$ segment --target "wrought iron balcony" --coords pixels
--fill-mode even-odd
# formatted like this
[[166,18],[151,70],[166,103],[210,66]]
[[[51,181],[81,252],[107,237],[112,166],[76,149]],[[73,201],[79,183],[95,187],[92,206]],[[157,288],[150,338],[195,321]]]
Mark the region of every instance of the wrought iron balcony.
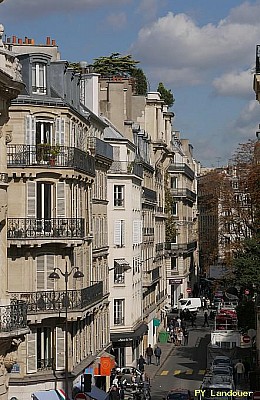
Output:
[[154,235],[154,228],[148,227],[144,227],[143,230],[143,235],[146,236]]
[[112,161],[113,159],[113,147],[108,143],[98,138],[91,136],[90,135],[87,139],[87,144],[89,149],[93,151],[97,156],[99,156],[103,157]]
[[165,250],[164,249],[164,243],[157,243],[156,246],[155,251],[158,252]]
[[175,188],[171,188],[170,191],[171,195],[174,197],[180,197],[185,198],[192,201],[192,202],[196,201],[196,193],[186,188],[179,189]]
[[7,167],[22,167],[37,166],[47,168],[57,167],[60,168],[68,168],[78,170],[95,177],[95,162],[94,157],[83,151],[74,147],[58,146],[53,146],[46,144],[30,145],[16,144],[16,145],[7,145]]
[[171,164],[168,169],[168,172],[177,173],[182,173],[186,175],[186,176],[192,180],[194,179],[195,175],[194,171],[186,164],[184,163],[173,163],[175,164]]
[[193,242],[185,243],[176,243],[166,242],[165,245],[165,250],[176,252],[178,251],[181,252],[191,252],[197,249],[197,242],[195,241],[191,241]]
[[143,187],[143,192],[142,196],[144,200],[155,203],[157,202],[157,195],[156,191],[149,189],[145,187]]
[[67,297],[65,291],[44,291],[21,293],[12,293],[12,296],[17,299],[22,300],[27,304],[27,310],[28,314],[34,314],[38,312],[45,312],[49,313],[56,312],[65,311],[67,305],[67,310],[74,310],[83,309],[90,306],[103,298],[103,282],[98,282],[93,285],[80,290],[67,290]]
[[152,285],[158,281],[160,277],[159,272],[159,267],[157,267],[152,270],[148,272],[149,271],[144,271],[143,274],[143,278],[142,283],[143,287],[148,287]]
[[0,333],[6,332],[10,332],[15,331],[21,329],[27,328],[27,306],[25,302],[23,301],[15,300],[11,300],[10,305],[0,306]]
[[8,218],[7,223],[7,239],[30,239],[47,237],[52,238],[84,238],[85,234],[84,218],[56,218],[48,219],[26,218]]
[[141,178],[143,178],[143,168],[141,164],[134,162],[136,161],[131,162],[127,161],[114,161],[111,166],[108,172],[108,173],[125,174],[133,174]]

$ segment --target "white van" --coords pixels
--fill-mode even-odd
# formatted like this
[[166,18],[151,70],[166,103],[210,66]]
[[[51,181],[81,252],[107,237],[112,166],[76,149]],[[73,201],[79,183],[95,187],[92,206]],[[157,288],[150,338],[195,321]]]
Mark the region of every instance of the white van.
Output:
[[200,298],[183,298],[179,300],[179,310],[184,311],[184,310],[188,310],[192,312],[196,312],[202,307],[201,300]]

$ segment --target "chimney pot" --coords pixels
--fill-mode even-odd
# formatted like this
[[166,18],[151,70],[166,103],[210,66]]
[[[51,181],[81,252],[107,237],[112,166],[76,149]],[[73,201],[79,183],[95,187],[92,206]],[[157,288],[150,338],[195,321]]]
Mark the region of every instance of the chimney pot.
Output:
[[28,37],[25,37],[24,43],[27,44],[28,44]]
[[35,44],[35,40],[33,39],[31,39],[31,44],[34,45]]
[[56,40],[52,40],[52,46],[56,46]]
[[51,44],[51,40],[49,36],[47,37],[46,38],[46,45],[50,45]]
[[12,43],[15,44],[16,44],[16,36],[12,36]]
[[18,40],[18,44],[22,44],[22,39],[20,37]]

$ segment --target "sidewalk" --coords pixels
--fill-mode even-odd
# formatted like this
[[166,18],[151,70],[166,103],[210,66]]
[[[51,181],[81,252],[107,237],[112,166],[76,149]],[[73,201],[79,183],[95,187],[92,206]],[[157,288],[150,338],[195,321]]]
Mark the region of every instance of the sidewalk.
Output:
[[161,362],[159,366],[156,366],[155,361],[155,356],[152,357],[152,364],[148,365],[146,363],[145,368],[145,372],[147,373],[151,380],[152,381],[157,373],[161,372],[160,371],[163,367],[163,365],[169,356],[174,350],[175,346],[173,343],[158,343],[158,346],[161,348],[162,352],[161,358]]

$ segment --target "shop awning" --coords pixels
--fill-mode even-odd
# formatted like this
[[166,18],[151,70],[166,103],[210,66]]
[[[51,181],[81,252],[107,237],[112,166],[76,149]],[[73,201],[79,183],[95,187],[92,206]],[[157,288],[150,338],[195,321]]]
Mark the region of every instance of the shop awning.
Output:
[[124,268],[129,268],[130,266],[130,264],[124,259],[126,258],[118,258],[120,259],[115,259],[114,261],[117,266],[126,267]]
[[47,391],[42,391],[36,392],[32,394],[32,399],[35,400],[61,400],[61,398],[56,391],[57,390],[45,390]]
[[[109,397],[109,393],[106,392],[102,390],[95,386],[92,386],[91,392],[86,392],[84,393],[93,399],[96,400],[107,400]],[[78,383],[74,386],[74,392],[75,394],[81,392],[81,385],[82,384]],[[80,391],[77,392],[77,389]],[[76,389],[77,387],[76,391],[75,389],[75,387]]]
[[120,333],[111,333],[110,338],[111,336],[111,341],[116,342],[122,342],[131,341],[134,339],[141,337],[148,331],[148,327],[147,324],[143,323],[134,331],[132,331]]

